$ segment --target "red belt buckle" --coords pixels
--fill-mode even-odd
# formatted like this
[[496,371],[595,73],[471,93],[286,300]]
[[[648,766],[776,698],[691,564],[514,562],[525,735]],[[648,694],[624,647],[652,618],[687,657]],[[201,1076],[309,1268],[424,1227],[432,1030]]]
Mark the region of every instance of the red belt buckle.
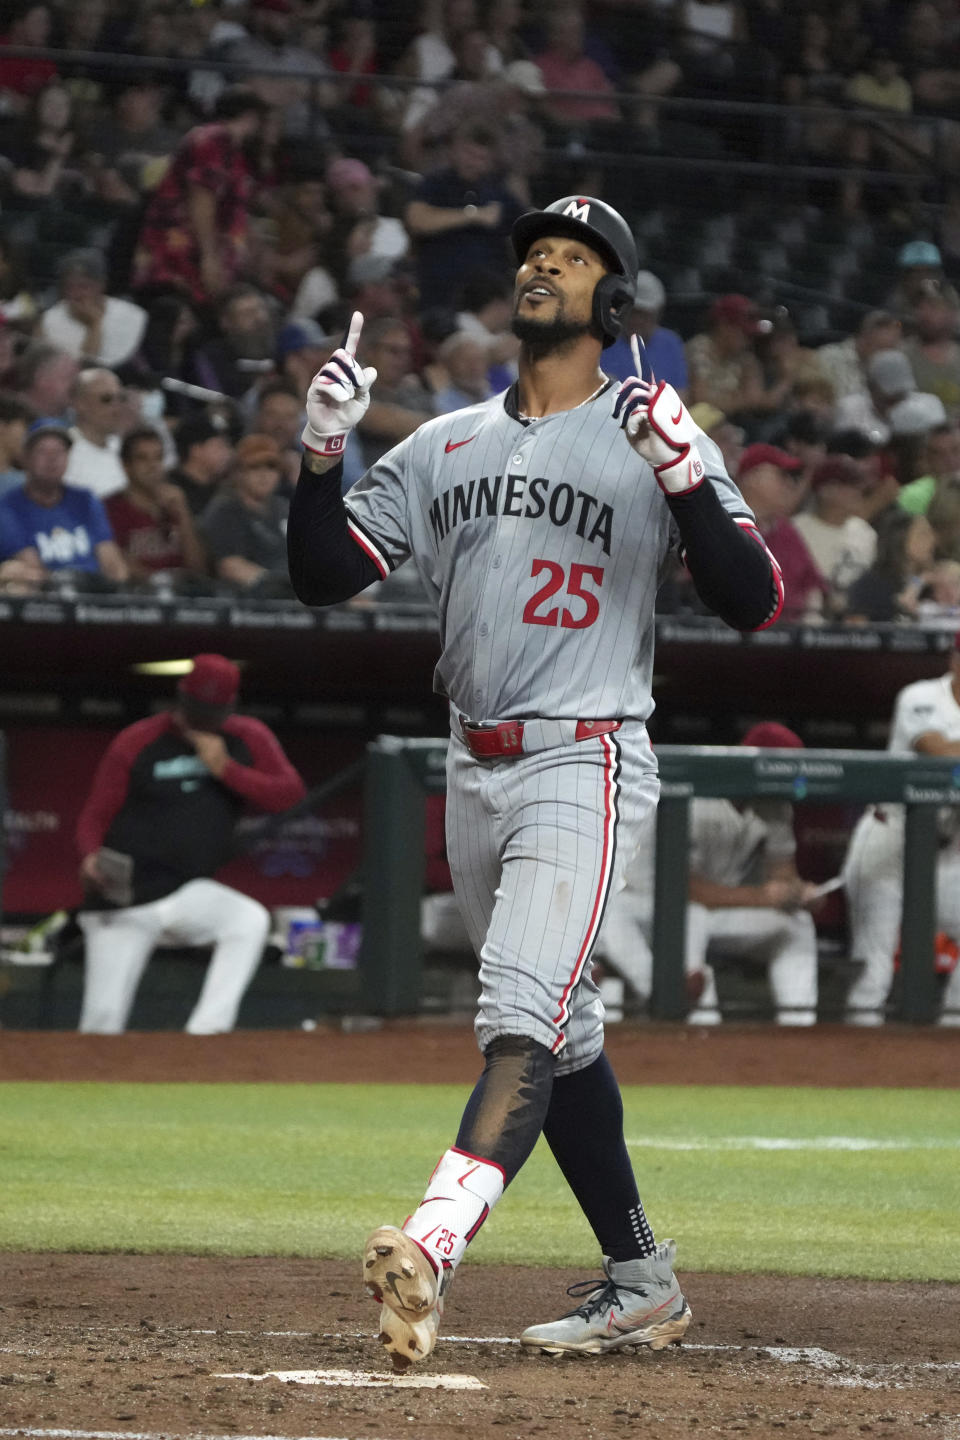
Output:
[[475,758],[486,758],[517,755],[522,752],[523,721],[501,722],[493,726],[474,726],[461,719],[461,726],[465,744]]

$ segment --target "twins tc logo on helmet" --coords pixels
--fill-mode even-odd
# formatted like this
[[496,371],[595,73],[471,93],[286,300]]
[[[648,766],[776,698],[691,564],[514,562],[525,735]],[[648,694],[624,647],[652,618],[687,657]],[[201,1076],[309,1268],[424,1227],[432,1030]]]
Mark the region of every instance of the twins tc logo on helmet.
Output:
[[590,201],[582,197],[571,201],[563,211],[563,215],[589,225]]

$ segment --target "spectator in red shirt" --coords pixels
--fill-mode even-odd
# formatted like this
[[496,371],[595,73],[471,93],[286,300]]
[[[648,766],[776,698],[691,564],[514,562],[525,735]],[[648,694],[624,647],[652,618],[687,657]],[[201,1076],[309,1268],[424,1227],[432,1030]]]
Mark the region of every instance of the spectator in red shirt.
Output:
[[565,91],[590,92],[582,97],[550,97],[545,109],[555,123],[564,128],[582,128],[594,122],[617,122],[620,118],[619,108],[612,94],[613,88],[606,74],[597,62],[584,52],[585,26],[582,10],[576,5],[567,5],[548,17],[546,27],[547,40],[545,51],[533,57],[540,70],[548,92]]
[[165,474],[163,444],[159,435],[149,427],[139,427],[125,436],[120,449],[120,459],[128,481],[126,489],[107,498],[105,507],[115,538],[129,565],[131,580],[140,583],[163,575],[175,589],[182,580],[204,575],[206,571],[205,551],[198,538],[185,492],[177,485],[168,481]]
[[14,58],[3,54],[6,47],[27,47],[43,49],[49,42],[52,20],[50,6],[35,0],[9,0],[9,8],[5,7],[8,24],[0,43],[0,110],[16,114],[24,111],[29,100],[58,76],[55,65],[50,60],[28,57]]
[[151,287],[185,291],[193,301],[205,306],[218,298],[247,271],[250,241],[250,210],[254,192],[254,176],[244,148],[263,125],[268,107],[252,90],[239,86],[226,89],[218,99],[215,123],[192,128],[178,147],[167,173],[151,197],[135,251],[132,284],[135,289]]
[[773,445],[757,442],[744,450],[737,472],[737,483],[746,501],[753,511],[761,534],[781,569],[785,597],[781,619],[790,622],[815,622],[820,620],[829,586],[816,565],[803,538],[788,518],[792,508],[794,479],[802,469],[802,461]]

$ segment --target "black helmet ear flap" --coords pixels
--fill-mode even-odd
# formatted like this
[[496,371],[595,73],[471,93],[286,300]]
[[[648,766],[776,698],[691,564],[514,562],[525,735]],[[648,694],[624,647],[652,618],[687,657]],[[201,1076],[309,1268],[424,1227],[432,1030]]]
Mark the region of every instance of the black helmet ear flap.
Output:
[[593,321],[602,339],[604,348],[610,346],[621,334],[633,304],[635,292],[632,280],[617,274],[607,274],[598,281],[593,295]]

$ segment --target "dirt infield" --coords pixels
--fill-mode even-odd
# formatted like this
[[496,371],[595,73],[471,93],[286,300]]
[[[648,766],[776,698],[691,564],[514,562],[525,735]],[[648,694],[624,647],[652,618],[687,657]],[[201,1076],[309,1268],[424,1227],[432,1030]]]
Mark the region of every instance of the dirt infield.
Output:
[[[374,1335],[377,1307],[360,1293],[359,1265],[302,1259],[0,1254],[0,1434],[146,1436],[230,1435],[395,1440],[486,1440],[548,1434],[562,1440],[738,1434],[753,1440],[814,1435],[960,1438],[960,1286],[682,1273],[695,1318],[682,1349],[574,1360],[522,1355],[514,1341],[524,1325],[561,1313],[565,1288],[584,1272],[464,1265],[448,1304],[440,1347],[422,1372],[446,1380],[464,1374],[487,1388],[474,1390],[385,1389],[375,1378],[387,1375]],[[207,1040],[170,1034],[99,1039],[68,1034],[0,1032],[0,1080],[443,1080],[468,1084],[479,1068],[471,1037],[461,1027],[394,1025],[373,1034],[251,1032]],[[612,1030],[608,1046],[621,1079],[631,1082],[955,1086],[960,1082],[960,1033],[943,1031],[775,1031],[751,1026],[703,1032],[640,1026]],[[377,1389],[225,1377],[273,1371],[342,1371],[353,1379],[372,1378]],[[897,1216],[889,1216],[876,1243],[897,1244]]]

